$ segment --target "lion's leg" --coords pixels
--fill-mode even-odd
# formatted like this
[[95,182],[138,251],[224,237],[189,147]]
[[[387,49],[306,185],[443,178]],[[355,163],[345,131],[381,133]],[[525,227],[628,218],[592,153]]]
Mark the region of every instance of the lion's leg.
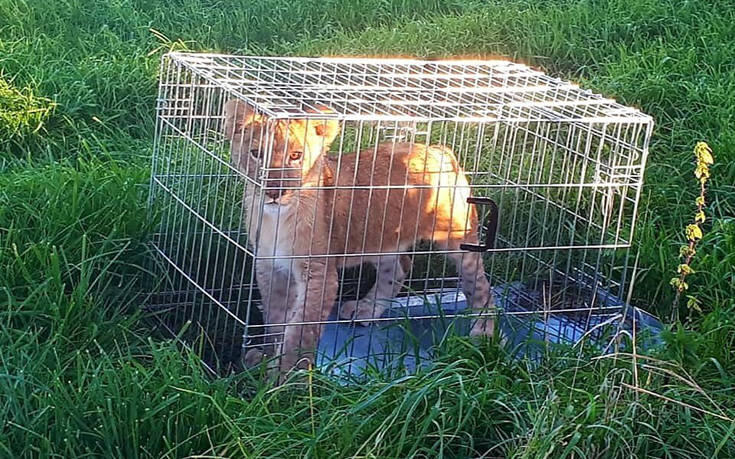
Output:
[[[347,301],[341,306],[340,317],[344,319],[371,319],[380,317],[393,299],[403,289],[403,284],[411,265],[411,258],[406,255],[381,255],[376,264],[376,280],[372,287],[362,299]],[[360,324],[369,325],[370,321],[361,321]]]
[[306,261],[294,270],[295,286],[295,300],[287,315],[287,323],[284,328],[281,360],[280,365],[280,381],[284,378],[289,371],[296,368],[307,368],[309,363],[314,364],[319,339],[337,296],[337,275],[336,268],[324,258],[315,258]]
[[[456,265],[460,280],[462,290],[473,313],[481,314],[475,321],[471,330],[471,335],[483,335],[492,336],[494,332],[494,316],[486,314],[491,313],[494,305],[491,287],[486,275],[481,252],[461,252],[459,253],[452,253],[448,255]],[[471,234],[470,236],[461,240],[455,239],[450,239],[447,244],[447,249],[454,251],[460,250],[460,244],[465,243],[477,244],[476,234]]]

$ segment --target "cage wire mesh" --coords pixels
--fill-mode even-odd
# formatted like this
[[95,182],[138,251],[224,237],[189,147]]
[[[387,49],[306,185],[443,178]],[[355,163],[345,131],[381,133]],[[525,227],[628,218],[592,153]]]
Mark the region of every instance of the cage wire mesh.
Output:
[[653,122],[647,115],[520,64],[502,61],[436,61],[330,58],[270,58],[170,52],[162,60],[150,201],[151,214],[158,226],[152,242],[163,276],[148,308],[166,329],[197,350],[215,372],[256,364],[264,357],[277,357],[281,371],[307,359],[336,374],[358,374],[373,366],[379,369],[410,368],[429,360],[448,334],[492,333],[492,317],[501,317],[496,326],[511,343],[575,341],[585,335],[605,333],[603,325],[622,318],[630,275],[628,258]]

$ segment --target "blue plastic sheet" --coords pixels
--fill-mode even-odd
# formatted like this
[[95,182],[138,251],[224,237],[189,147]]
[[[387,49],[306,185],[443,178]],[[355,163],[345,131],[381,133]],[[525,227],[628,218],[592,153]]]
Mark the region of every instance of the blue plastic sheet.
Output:
[[[442,294],[432,294],[421,297],[397,298],[383,315],[383,320],[368,326],[354,323],[330,322],[326,327],[319,344],[317,364],[323,371],[339,377],[343,376],[358,377],[368,371],[397,371],[411,373],[420,365],[427,365],[449,335],[467,336],[474,319],[468,316],[467,304],[461,291],[446,291]],[[495,303],[498,310],[497,320],[503,337],[503,345],[519,358],[539,359],[545,346],[559,343],[576,344],[583,340],[599,348],[601,353],[612,351],[616,336],[625,335],[632,336],[634,325],[642,347],[655,345],[662,325],[655,317],[638,308],[628,307],[618,298],[600,289],[595,290],[594,303],[585,310],[578,308],[573,311],[544,310],[543,293],[529,289],[517,282],[494,287]],[[337,320],[336,309],[331,320]]]

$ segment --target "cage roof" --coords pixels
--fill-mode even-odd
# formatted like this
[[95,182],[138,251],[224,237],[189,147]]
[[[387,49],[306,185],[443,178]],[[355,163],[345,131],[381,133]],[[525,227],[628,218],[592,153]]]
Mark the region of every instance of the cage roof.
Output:
[[[635,108],[628,107],[566,81],[546,75],[525,65],[501,60],[439,60],[425,61],[412,59],[260,57],[175,52],[165,55],[169,59],[189,69],[209,84],[218,86],[256,106],[268,115],[279,118],[335,118],[344,120],[437,121],[517,122],[546,121],[597,123],[652,123],[652,119]],[[329,114],[320,113],[328,106]]]

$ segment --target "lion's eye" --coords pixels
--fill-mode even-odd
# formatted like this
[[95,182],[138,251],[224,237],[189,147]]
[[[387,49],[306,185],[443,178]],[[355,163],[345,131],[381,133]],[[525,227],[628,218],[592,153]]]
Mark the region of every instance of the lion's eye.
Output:
[[260,157],[260,150],[258,149],[251,149],[250,151],[250,155],[255,159],[259,159]]
[[291,153],[290,151],[289,157],[292,161],[296,161],[300,160],[303,154],[303,152],[299,151],[292,151]]

